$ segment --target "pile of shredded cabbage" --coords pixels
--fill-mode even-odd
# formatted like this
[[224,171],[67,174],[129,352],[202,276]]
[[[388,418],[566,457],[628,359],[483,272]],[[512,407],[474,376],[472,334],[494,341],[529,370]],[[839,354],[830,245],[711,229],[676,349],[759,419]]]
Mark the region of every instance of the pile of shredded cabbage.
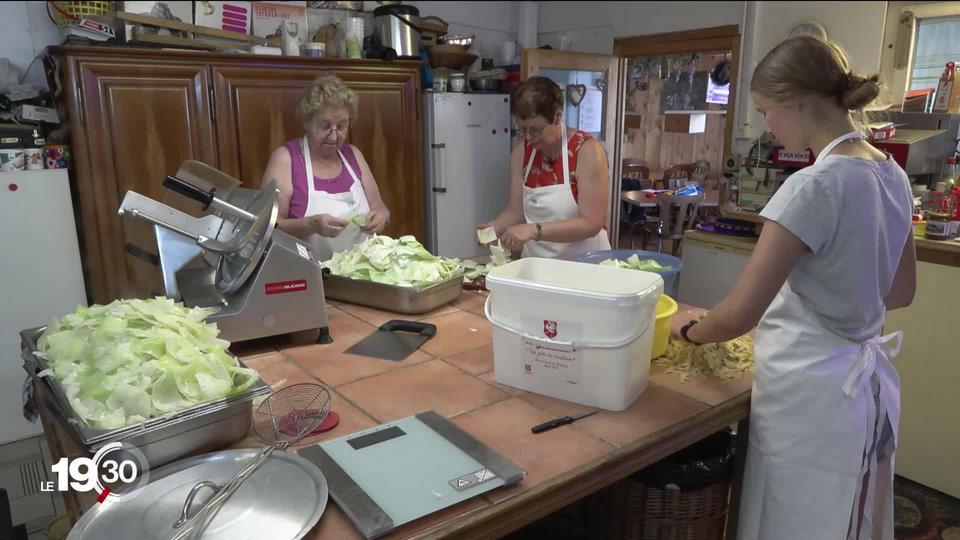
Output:
[[666,354],[653,362],[657,365],[665,367],[667,373],[677,373],[685,383],[692,376],[714,376],[723,380],[735,379],[754,368],[754,354],[753,339],[749,336],[742,336],[727,342],[698,345],[671,339]]
[[654,260],[650,259],[641,260],[637,254],[632,254],[626,261],[615,259],[606,259],[599,264],[605,266],[611,266],[651,272],[656,272],[665,270],[669,270],[673,267],[665,267],[661,265]]
[[333,274],[360,280],[405,287],[424,288],[455,276],[461,272],[461,262],[457,259],[448,259],[432,255],[412,236],[403,236],[397,239],[379,235],[357,244],[347,250],[334,254],[330,260],[323,263]]
[[167,298],[116,300],[108,305],[81,306],[73,313],[51,322],[38,341],[39,355],[46,360],[48,367],[38,375],[53,377],[63,389],[75,413],[94,428],[107,430],[121,428],[196,405],[245,391],[259,379],[257,372],[240,366],[235,358],[225,352],[230,343],[219,338],[217,326],[203,322],[213,309],[186,308]]

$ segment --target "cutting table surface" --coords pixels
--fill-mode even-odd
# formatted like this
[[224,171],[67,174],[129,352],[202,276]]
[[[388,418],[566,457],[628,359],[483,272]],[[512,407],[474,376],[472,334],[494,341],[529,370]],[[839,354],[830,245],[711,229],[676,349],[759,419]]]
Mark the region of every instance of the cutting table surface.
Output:
[[[275,388],[295,383],[320,381],[332,389],[333,409],[340,414],[341,424],[330,432],[302,440],[300,446],[327,440],[433,409],[528,472],[526,478],[514,486],[503,487],[401,527],[384,538],[498,538],[604,488],[717,431],[739,422],[743,431],[749,408],[751,377],[726,382],[713,378],[693,378],[686,383],[652,365],[650,386],[632,406],[623,412],[603,412],[542,434],[532,435],[530,427],[557,417],[592,410],[587,407],[497,384],[494,380],[491,326],[483,316],[484,295],[467,291],[454,304],[416,318],[438,325],[438,334],[402,363],[346,354],[342,352],[390,319],[412,318],[357,306],[333,303],[327,306],[332,345],[297,344],[296,339],[276,339],[240,344],[233,351]],[[307,540],[360,539],[362,535],[332,501]],[[53,416],[41,411],[54,459],[78,453]],[[96,501],[66,493],[65,501],[74,518]],[[695,307],[682,305],[672,321],[676,327],[703,312]],[[260,443],[252,433],[234,447],[260,447]]]

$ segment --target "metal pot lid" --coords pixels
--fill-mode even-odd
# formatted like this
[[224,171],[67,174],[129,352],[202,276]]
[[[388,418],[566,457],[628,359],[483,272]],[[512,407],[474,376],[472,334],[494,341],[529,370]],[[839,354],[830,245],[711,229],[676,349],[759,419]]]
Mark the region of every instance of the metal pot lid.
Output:
[[[238,489],[224,505],[202,535],[202,539],[259,540],[266,538],[280,538],[296,540],[304,537],[320,519],[328,500],[327,483],[319,468],[299,455],[279,451],[274,453]],[[204,480],[221,484],[229,480],[246,464],[257,456],[259,448],[217,452],[179,461],[151,472],[149,484],[130,493],[97,505],[84,514],[68,536],[68,540],[103,540],[121,538],[144,540],[168,540],[176,531],[172,526],[179,518],[186,498],[193,487]],[[191,514],[212,496],[212,491],[205,489],[197,494]]]

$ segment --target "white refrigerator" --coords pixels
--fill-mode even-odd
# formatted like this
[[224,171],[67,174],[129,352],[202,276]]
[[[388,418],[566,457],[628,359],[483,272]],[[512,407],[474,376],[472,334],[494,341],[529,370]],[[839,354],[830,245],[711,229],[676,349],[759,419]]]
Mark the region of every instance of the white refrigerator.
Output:
[[437,255],[450,258],[463,258],[489,254],[489,249],[477,245],[476,226],[491,220],[506,206],[510,182],[511,124],[509,94],[425,93],[423,97],[424,125],[425,171],[427,202],[427,249]]
[[0,245],[4,253],[0,257],[0,339],[0,445],[42,433],[41,425],[28,423],[22,416],[22,389],[26,374],[22,367],[19,331],[46,325],[52,319],[72,312],[80,305],[87,305],[67,170],[61,169],[17,172],[0,172]]

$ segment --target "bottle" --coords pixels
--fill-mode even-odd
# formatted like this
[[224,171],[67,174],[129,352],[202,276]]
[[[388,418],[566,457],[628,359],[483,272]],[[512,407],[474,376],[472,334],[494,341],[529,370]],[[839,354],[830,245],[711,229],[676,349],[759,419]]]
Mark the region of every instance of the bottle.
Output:
[[953,91],[955,76],[955,62],[947,62],[945,69],[940,78],[933,107],[933,112],[939,112],[943,113],[947,112],[950,108]]
[[944,193],[948,193],[952,191],[953,186],[957,184],[960,176],[960,168],[957,164],[957,160],[956,156],[947,157],[946,165],[941,180],[945,185]]

